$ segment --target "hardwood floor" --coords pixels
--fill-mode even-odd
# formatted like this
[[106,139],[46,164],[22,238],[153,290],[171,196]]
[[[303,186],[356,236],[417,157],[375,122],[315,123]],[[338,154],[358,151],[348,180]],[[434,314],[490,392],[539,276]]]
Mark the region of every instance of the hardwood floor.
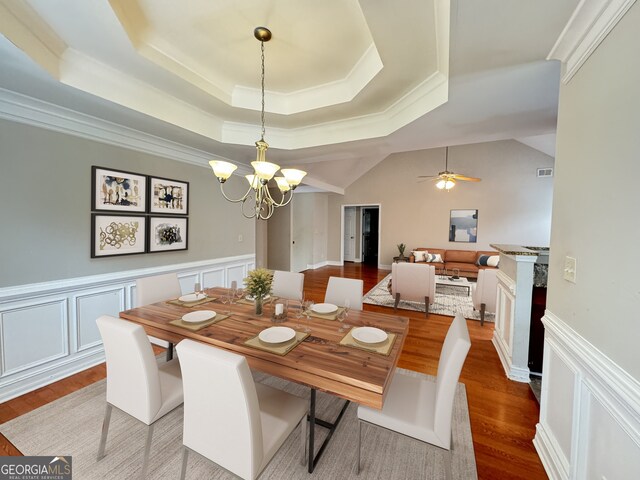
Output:
[[[466,385],[475,453],[479,479],[544,479],[548,478],[533,446],[532,441],[539,415],[539,407],[528,385],[510,381],[506,377],[491,340],[494,325],[487,323],[481,327],[478,321],[467,321],[472,343],[460,380]],[[401,314],[411,319],[410,331],[399,363],[400,367],[435,375],[441,347],[452,317],[431,314],[425,320],[424,313],[401,310]],[[68,394],[105,377],[105,368],[102,364],[24,395],[0,405],[0,424],[5,422]],[[316,301],[323,301],[324,293],[329,276],[340,276],[363,279],[365,293],[390,272],[359,264],[347,264],[343,267],[327,267],[305,272],[305,295]],[[20,455],[19,451],[5,438],[0,435],[0,455]],[[393,309],[365,304],[366,310],[390,313]]]

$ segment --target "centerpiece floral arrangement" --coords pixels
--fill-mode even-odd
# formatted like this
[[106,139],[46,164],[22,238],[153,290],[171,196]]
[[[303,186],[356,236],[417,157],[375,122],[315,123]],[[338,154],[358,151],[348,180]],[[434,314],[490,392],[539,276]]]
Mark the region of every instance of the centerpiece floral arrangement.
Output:
[[262,304],[263,298],[271,293],[273,277],[273,274],[269,269],[259,268],[248,272],[248,276],[244,280],[245,290],[254,298],[256,309],[256,314],[262,314]]

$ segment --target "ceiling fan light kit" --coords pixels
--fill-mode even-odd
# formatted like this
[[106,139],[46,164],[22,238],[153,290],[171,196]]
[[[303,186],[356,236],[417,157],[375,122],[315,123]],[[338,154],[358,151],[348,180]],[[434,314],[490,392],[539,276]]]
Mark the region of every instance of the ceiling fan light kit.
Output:
[[[272,38],[272,32],[267,27],[255,27],[254,36],[261,44],[261,138],[255,143],[257,152],[256,161],[251,163],[255,174],[245,176],[249,184],[249,189],[240,199],[231,199],[225,194],[223,185],[238,167],[232,163],[219,160],[213,160],[209,162],[220,185],[221,191],[225,199],[234,203],[241,203],[242,214],[247,218],[266,220],[272,216],[276,208],[284,206],[290,203],[293,196],[293,192],[307,173],[297,169],[284,169],[280,170],[280,166],[266,161],[266,152],[269,146],[264,139],[265,131],[265,92],[264,83],[265,78],[264,43]],[[268,184],[273,178],[281,194],[280,202],[275,201],[269,191]],[[275,177],[279,169],[283,176]],[[246,204],[250,207],[249,212],[245,211]]]
[[457,183],[457,181],[465,181],[478,182],[482,179],[474,177],[470,177],[452,172],[448,170],[448,147],[447,145],[445,155],[445,170],[440,172],[435,176],[420,176],[417,178],[430,178],[436,181],[435,187],[441,190],[450,191]]

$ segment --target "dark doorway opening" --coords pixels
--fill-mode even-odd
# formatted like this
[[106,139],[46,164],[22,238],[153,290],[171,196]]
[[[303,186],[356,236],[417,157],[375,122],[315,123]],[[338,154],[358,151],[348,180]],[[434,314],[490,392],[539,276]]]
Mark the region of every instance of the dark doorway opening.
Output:
[[379,222],[379,207],[365,207],[362,211],[362,234],[363,238],[362,247],[362,259],[363,263],[378,266],[378,254]]

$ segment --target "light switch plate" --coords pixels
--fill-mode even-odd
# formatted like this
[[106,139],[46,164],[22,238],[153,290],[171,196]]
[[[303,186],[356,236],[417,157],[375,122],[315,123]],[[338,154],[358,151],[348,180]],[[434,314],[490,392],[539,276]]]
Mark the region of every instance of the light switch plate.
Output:
[[566,256],[564,266],[564,279],[572,283],[576,283],[576,259],[572,257]]

